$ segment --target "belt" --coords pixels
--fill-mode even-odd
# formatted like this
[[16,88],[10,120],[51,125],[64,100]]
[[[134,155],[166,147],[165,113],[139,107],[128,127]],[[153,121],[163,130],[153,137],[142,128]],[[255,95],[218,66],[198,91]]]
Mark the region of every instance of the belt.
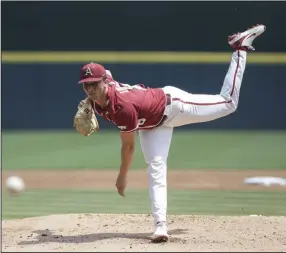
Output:
[[[170,94],[166,94],[166,106],[170,105],[172,101]],[[159,126],[160,126],[166,121],[167,117],[167,115],[163,115],[162,119],[161,120],[158,125]]]

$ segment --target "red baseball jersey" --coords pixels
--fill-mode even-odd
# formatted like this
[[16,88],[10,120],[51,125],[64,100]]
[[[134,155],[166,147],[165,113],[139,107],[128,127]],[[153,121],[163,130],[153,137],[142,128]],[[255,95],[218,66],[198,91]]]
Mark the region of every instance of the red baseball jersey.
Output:
[[95,113],[101,116],[105,119],[113,123],[123,132],[130,132],[141,129],[150,129],[159,125],[163,117],[166,104],[166,96],[162,88],[147,88],[143,85],[137,85],[131,86],[127,84],[122,84],[112,80],[110,83],[108,93],[108,107],[102,108],[94,102],[94,109]]

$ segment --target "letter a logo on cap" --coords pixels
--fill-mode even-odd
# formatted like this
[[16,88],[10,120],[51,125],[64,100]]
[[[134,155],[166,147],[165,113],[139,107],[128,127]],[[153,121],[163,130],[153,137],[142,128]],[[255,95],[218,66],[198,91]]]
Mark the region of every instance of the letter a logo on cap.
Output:
[[90,67],[88,67],[85,72],[85,76],[90,75],[92,76],[93,75],[91,71]]

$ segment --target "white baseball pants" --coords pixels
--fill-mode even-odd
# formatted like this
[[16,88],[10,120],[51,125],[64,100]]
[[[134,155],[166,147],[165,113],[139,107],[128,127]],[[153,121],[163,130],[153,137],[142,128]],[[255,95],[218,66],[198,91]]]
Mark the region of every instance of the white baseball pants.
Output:
[[166,221],[167,207],[167,159],[172,138],[173,128],[188,124],[211,121],[228,115],[234,112],[238,105],[240,89],[246,64],[246,59],[247,53],[244,51],[233,51],[231,62],[227,74],[226,74],[220,94],[214,95],[192,94],[175,87],[167,86],[163,88],[164,92],[171,95],[172,101],[171,105],[167,106],[165,110],[165,115],[167,115],[167,119],[162,126],[151,130],[140,130],[139,133],[141,148],[146,162],[148,166],[149,193],[151,201],[153,215],[155,224],[160,221]]

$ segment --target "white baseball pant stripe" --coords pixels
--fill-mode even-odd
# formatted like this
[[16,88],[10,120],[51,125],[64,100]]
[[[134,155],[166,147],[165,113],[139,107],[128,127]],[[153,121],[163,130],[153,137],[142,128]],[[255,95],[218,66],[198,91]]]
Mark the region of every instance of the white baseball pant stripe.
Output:
[[184,125],[202,122],[208,122],[228,115],[234,112],[238,105],[240,89],[246,64],[247,53],[244,51],[233,52],[229,68],[224,80],[220,94],[214,95],[196,94],[192,94],[175,87],[167,86],[163,88],[164,92],[171,95],[172,99],[171,105],[167,106],[165,110],[165,115],[167,115],[167,119],[162,126],[151,130],[139,130],[139,134],[141,147],[145,160],[148,166],[149,194],[151,200],[152,212],[155,224],[160,221],[166,221],[167,205],[167,160],[173,132],[173,128]]

